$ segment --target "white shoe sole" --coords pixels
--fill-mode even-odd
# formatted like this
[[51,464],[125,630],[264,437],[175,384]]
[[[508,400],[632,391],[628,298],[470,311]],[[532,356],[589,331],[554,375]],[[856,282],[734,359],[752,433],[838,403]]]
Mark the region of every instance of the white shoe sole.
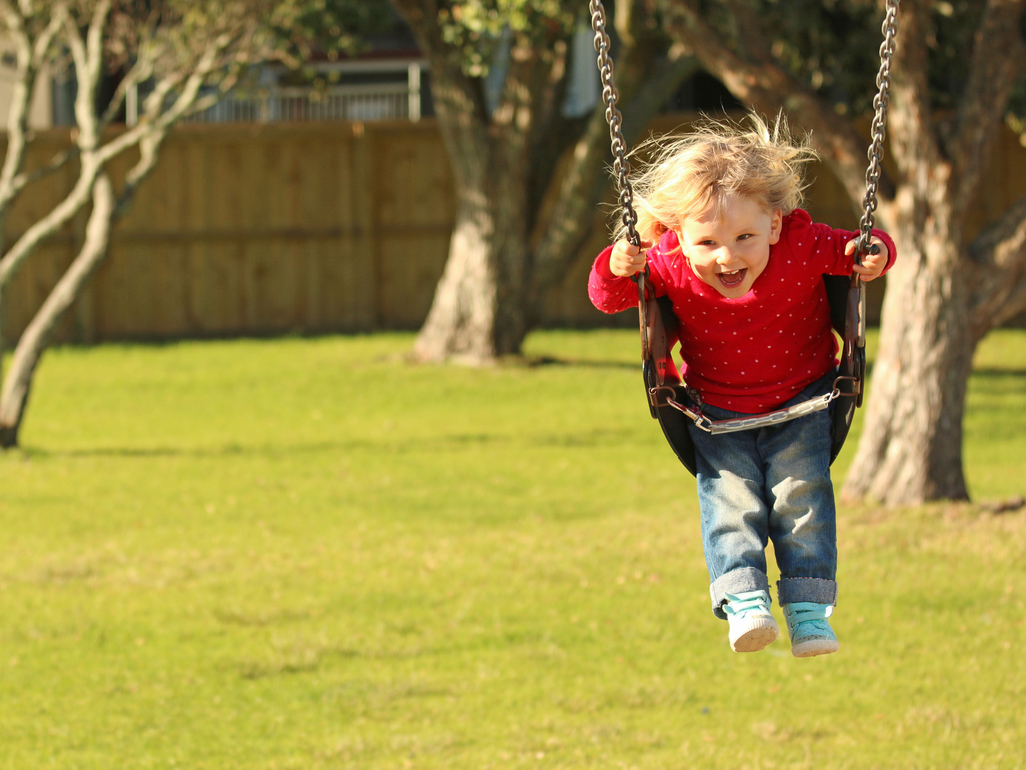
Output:
[[792,650],[792,656],[799,658],[805,658],[836,653],[839,649],[839,644],[836,640],[826,639],[811,639],[793,645]]
[[779,627],[772,617],[760,617],[751,619],[735,628],[731,628],[730,643],[733,652],[753,652],[760,651],[777,639],[779,635]]

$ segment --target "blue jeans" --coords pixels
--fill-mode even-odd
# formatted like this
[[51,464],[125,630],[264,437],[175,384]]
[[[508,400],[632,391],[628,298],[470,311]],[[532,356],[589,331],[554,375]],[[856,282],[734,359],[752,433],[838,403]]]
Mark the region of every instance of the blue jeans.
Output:
[[[836,603],[836,518],[833,489],[830,477],[831,421],[829,409],[773,426],[713,436],[690,424],[689,429],[695,445],[703,546],[711,582],[710,591],[714,615],[723,618],[726,595],[756,590],[769,591],[765,548],[772,541],[781,579],[776,586],[779,603],[803,602]],[[835,375],[832,371],[787,403],[787,407],[829,392]],[[702,412],[714,420],[751,416],[703,405]]]

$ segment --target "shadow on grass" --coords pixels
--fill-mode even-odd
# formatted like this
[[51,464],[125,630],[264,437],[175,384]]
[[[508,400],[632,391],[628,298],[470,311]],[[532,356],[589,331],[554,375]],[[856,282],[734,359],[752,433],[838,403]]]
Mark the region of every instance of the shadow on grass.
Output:
[[1010,376],[1015,377],[1026,377],[1026,368],[1021,369],[1001,368],[982,368],[978,369],[974,369],[972,373],[972,377],[985,378],[991,378],[996,377],[1001,378]]
[[200,447],[94,447],[52,450],[38,447],[24,447],[19,450],[26,459],[83,458],[98,458],[145,459],[166,457],[219,458],[238,456],[254,457],[258,456],[277,457],[290,454],[314,454],[328,452],[340,453],[354,450],[373,451],[385,451],[391,454],[410,454],[445,451],[459,451],[489,445],[500,445],[514,440],[538,447],[575,447],[608,446],[610,442],[631,439],[633,431],[596,428],[584,433],[502,434],[472,433],[410,439],[389,436],[378,439],[339,440],[288,444],[243,445],[232,442],[220,446]]
[[[639,361],[633,362],[587,359],[561,358],[550,356],[543,356],[529,357],[525,359],[525,365],[532,368],[537,368],[550,366],[610,369],[641,369],[640,352]],[[1004,368],[986,367],[972,370],[972,377],[982,379],[1012,377],[1026,377],[1026,368]],[[867,362],[867,377],[872,377],[874,366],[874,360]],[[679,362],[679,356],[675,351],[674,358]]]
[[555,367],[573,367],[607,369],[640,369],[642,361],[634,362],[612,361],[605,360],[560,358],[549,356],[534,356],[523,358],[524,363],[528,368]]

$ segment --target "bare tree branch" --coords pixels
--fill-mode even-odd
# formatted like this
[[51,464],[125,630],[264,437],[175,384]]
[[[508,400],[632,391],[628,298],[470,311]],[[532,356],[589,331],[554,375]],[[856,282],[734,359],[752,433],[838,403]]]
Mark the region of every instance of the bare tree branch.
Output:
[[991,330],[1026,310],[1026,195],[1017,201],[1001,218],[976,238],[969,248],[970,259],[975,263],[973,273],[976,277],[971,305],[974,336],[978,341]]
[[[536,245],[534,282],[540,287],[534,296],[545,296],[541,288],[565,276],[569,258],[578,253],[582,241],[590,234],[598,206],[610,187],[602,159],[608,158],[610,149],[609,131],[603,109],[592,111],[586,130],[571,150],[574,162],[570,170],[558,178],[559,189],[551,197],[555,202],[547,221],[539,223],[533,235]],[[686,77],[698,68],[697,61],[684,46],[673,46],[664,59],[658,56],[664,44],[658,44],[643,24],[636,2],[622,2],[617,5],[616,26],[621,45],[615,71],[615,82],[624,116],[623,130],[629,146],[648,125],[652,116]]]
[[51,292],[22,335],[12,357],[9,370],[0,393],[0,446],[11,446],[17,442],[17,434],[29,395],[34,372],[60,317],[70,306],[107,251],[110,235],[111,219],[115,206],[112,183],[106,173],[102,173],[92,188],[92,210],[86,228],[86,236],[81,250]]
[[[0,259],[0,285],[6,285],[38,245],[68,222],[89,200],[93,183],[106,164],[113,158],[157,131],[165,131],[190,111],[198,98],[199,91],[209,77],[224,65],[223,53],[246,34],[237,30],[220,33],[197,56],[196,60],[186,59],[179,68],[164,73],[145,103],[144,119],[137,125],[101,144],[98,119],[94,111],[96,85],[99,79],[102,48],[98,48],[93,28],[88,29],[85,38],[72,20],[64,24],[67,42],[79,71],[90,73],[96,80],[80,78],[75,107],[79,122],[75,148],[81,163],[79,179],[67,196],[45,216],[33,223]],[[161,54],[162,49],[154,47],[145,52],[150,58],[150,64],[139,68],[140,73],[152,68],[153,59]],[[91,24],[102,26],[107,17],[97,12],[92,15]],[[181,88],[169,107],[165,103],[168,95]],[[109,0],[102,3],[109,8]]]
[[[907,105],[906,109],[891,111],[888,116],[888,130],[890,153],[900,170],[903,177],[911,181],[918,190],[925,191],[929,186],[946,184],[946,174],[941,171],[943,163],[941,138],[935,126],[928,79],[929,68],[928,41],[935,37],[931,22],[932,0],[905,0],[901,7],[893,61],[891,90],[894,102]],[[938,171],[943,175],[939,178],[935,176]]]
[[[55,327],[106,253],[113,224],[126,212],[137,190],[156,165],[161,145],[174,125],[185,116],[206,107],[237,82],[241,71],[253,62],[290,58],[289,45],[298,45],[303,35],[280,35],[295,19],[321,11],[316,0],[146,0],[137,4],[102,0],[19,0],[16,8],[10,0],[0,0],[0,19],[15,34],[20,86],[12,113],[13,138],[0,179],[0,229],[3,212],[27,184],[76,156],[79,161],[77,181],[69,193],[43,216],[36,220],[0,259],[0,303],[11,278],[35,249],[92,201],[84,246],[20,338],[10,371],[0,391],[0,447],[15,445],[34,370]],[[54,60],[52,44],[59,40],[69,54],[77,77],[75,147],[60,154],[40,170],[27,175],[21,169],[27,135],[25,128],[28,100],[37,71],[47,59]],[[109,131],[130,90],[148,80],[153,82],[138,123],[124,131]],[[117,198],[105,167],[115,156],[137,145],[140,157],[127,174]],[[97,111],[97,92],[104,67],[114,62],[127,69],[106,108]],[[201,96],[203,87],[215,86],[215,91]]]
[[11,6],[8,0],[3,0],[0,9],[9,33],[16,46],[16,67],[18,76],[14,84],[7,126],[7,150],[3,168],[0,172],[0,229],[10,203],[32,179],[21,173],[27,144],[28,118],[29,105],[40,69],[47,58],[55,37],[62,23],[62,18],[58,12],[34,41],[26,27],[26,18]]
[[[457,178],[468,179],[473,176],[473,170],[466,162],[471,155],[480,155],[487,152],[487,108],[483,90],[464,70],[461,62],[449,53],[439,21],[439,10],[437,0],[393,0],[395,6],[407,21],[418,42],[420,49],[426,53],[432,79],[432,91],[442,131]],[[463,153],[462,147],[473,146],[473,152]]]
[[991,118],[1004,112],[1014,85],[1026,65],[1026,50],[1020,25],[1026,5],[1026,0],[989,0],[975,35],[972,53],[968,68],[969,76],[960,102],[953,132],[955,145],[951,147],[949,154],[954,166],[952,174],[957,186],[955,196],[956,206],[963,208],[975,197],[986,169],[979,159],[990,157],[992,147],[1004,124]]
[[[657,0],[663,11],[668,33],[692,50],[705,68],[722,82],[740,100],[772,111],[787,110],[792,120],[811,132],[812,142],[847,190],[852,201],[860,200],[865,188],[864,168],[865,140],[856,132],[849,118],[838,115],[807,85],[799,81],[783,69],[773,55],[765,36],[747,36],[744,55],[714,27],[707,22],[697,4],[691,0]],[[748,14],[744,4],[731,3],[733,14]],[[885,181],[880,187],[886,191],[891,185]]]
[[[64,20],[65,40],[71,51],[77,75],[78,90],[75,97],[74,110],[79,133],[77,144],[85,151],[92,150],[99,143],[98,123],[95,113],[95,94],[102,72],[103,55],[102,32],[111,8],[111,0],[99,0],[93,12],[84,39],[80,31],[79,20],[67,12]],[[57,7],[66,9],[66,3],[60,3]]]

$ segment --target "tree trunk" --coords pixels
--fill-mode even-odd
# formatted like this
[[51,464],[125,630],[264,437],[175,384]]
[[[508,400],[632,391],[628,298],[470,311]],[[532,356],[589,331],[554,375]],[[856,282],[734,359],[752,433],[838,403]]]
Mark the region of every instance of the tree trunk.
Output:
[[[1021,32],[1024,0],[981,2],[973,45],[964,52],[965,85],[955,110],[936,115],[929,77],[931,48],[940,45],[934,23],[935,4],[929,0],[903,0],[898,21],[895,53],[891,64],[890,151],[894,176],[880,181],[880,226],[891,231],[901,253],[888,277],[880,340],[862,438],[841,495],[849,500],[868,496],[889,504],[912,504],[935,499],[967,499],[962,462],[962,420],[973,352],[978,341],[995,325],[1026,306],[1026,200],[1012,209],[968,247],[962,217],[975,199],[1012,89],[1019,80],[1026,58]],[[762,29],[749,2],[725,0],[743,36],[743,44],[712,26],[701,4],[688,0],[661,0],[670,33],[691,45],[703,63],[742,100],[786,109],[807,128],[814,128],[813,140],[856,201],[861,199],[865,183],[857,176],[861,165],[851,127],[841,126],[829,103],[787,73],[775,49],[773,29]]]
[[113,188],[107,173],[101,173],[96,179],[93,192],[93,208],[86,229],[86,235],[81,251],[58,282],[19,340],[0,394],[0,448],[9,448],[17,445],[19,432],[30,394],[34,372],[58,324],[93,272],[107,253],[115,203]]
[[954,210],[932,203],[930,219],[916,218],[912,210],[898,211],[892,216],[901,250],[898,261],[888,276],[879,348],[872,374],[872,398],[868,400],[864,432],[841,494],[848,502],[867,497],[889,505],[915,504],[929,499],[968,499],[962,464],[962,417],[976,339],[971,332],[969,295],[971,283],[960,261],[958,234],[950,232]]
[[[481,81],[467,75],[459,63],[460,51],[452,48],[438,25],[439,9],[433,0],[394,0],[430,60],[436,109],[454,172],[458,204],[448,260],[427,319],[415,343],[414,356],[425,361],[454,360],[479,364],[519,352],[524,338],[538,320],[548,290],[565,275],[587,233],[597,224],[596,207],[610,187],[602,172],[609,156],[608,130],[600,111],[589,121],[568,119],[561,114],[570,32],[545,32],[543,41],[530,35],[514,35],[499,105],[490,111],[484,101]],[[617,29],[621,43],[618,54],[617,87],[630,103],[621,107],[631,124],[624,133],[647,122],[693,65],[684,51],[676,50],[666,57],[667,39],[651,24],[645,4],[626,1],[617,4]],[[569,147],[568,163],[559,162]]]
[[460,62],[447,47],[434,15],[407,7],[405,11],[424,21],[416,28],[430,60],[434,95],[440,125],[453,168],[457,199],[456,220],[446,267],[436,291],[431,310],[412,351],[418,360],[436,362],[452,360],[478,365],[518,352],[528,327],[525,294],[531,284],[532,258],[529,243],[532,218],[528,193],[539,152],[534,140],[544,117],[552,115],[552,84],[566,62],[566,40],[554,40],[549,48],[539,49],[527,38],[514,36],[506,65],[507,73],[498,104],[490,111],[480,84],[465,72]]
[[952,119],[936,115],[931,110],[928,39],[932,36],[932,2],[912,0],[903,4],[894,64],[890,146],[901,177],[887,220],[895,230],[901,251],[895,268],[890,272],[881,327],[881,342],[873,374],[871,399],[860,444],[842,492],[844,499],[867,497],[895,505],[942,499],[968,500],[962,461],[962,421],[974,347],[998,319],[1014,310],[1016,292],[994,283],[1022,284],[1023,208],[1015,207],[976,242],[981,251],[974,256],[963,227],[964,213],[979,193],[984,169],[997,136],[1012,87],[1019,77],[1026,54],[1020,32],[1024,2],[988,3],[978,23],[977,40],[988,42],[971,50],[966,60],[967,84]]
[[481,180],[474,190],[461,192],[446,268],[437,288],[429,315],[415,343],[414,356],[423,361],[442,361],[448,359],[478,365],[489,362],[500,356],[517,353],[526,332],[525,289],[529,282],[527,271],[529,252],[522,206],[516,203],[517,187],[511,176],[522,180],[522,171],[510,168],[499,186],[495,177]]

